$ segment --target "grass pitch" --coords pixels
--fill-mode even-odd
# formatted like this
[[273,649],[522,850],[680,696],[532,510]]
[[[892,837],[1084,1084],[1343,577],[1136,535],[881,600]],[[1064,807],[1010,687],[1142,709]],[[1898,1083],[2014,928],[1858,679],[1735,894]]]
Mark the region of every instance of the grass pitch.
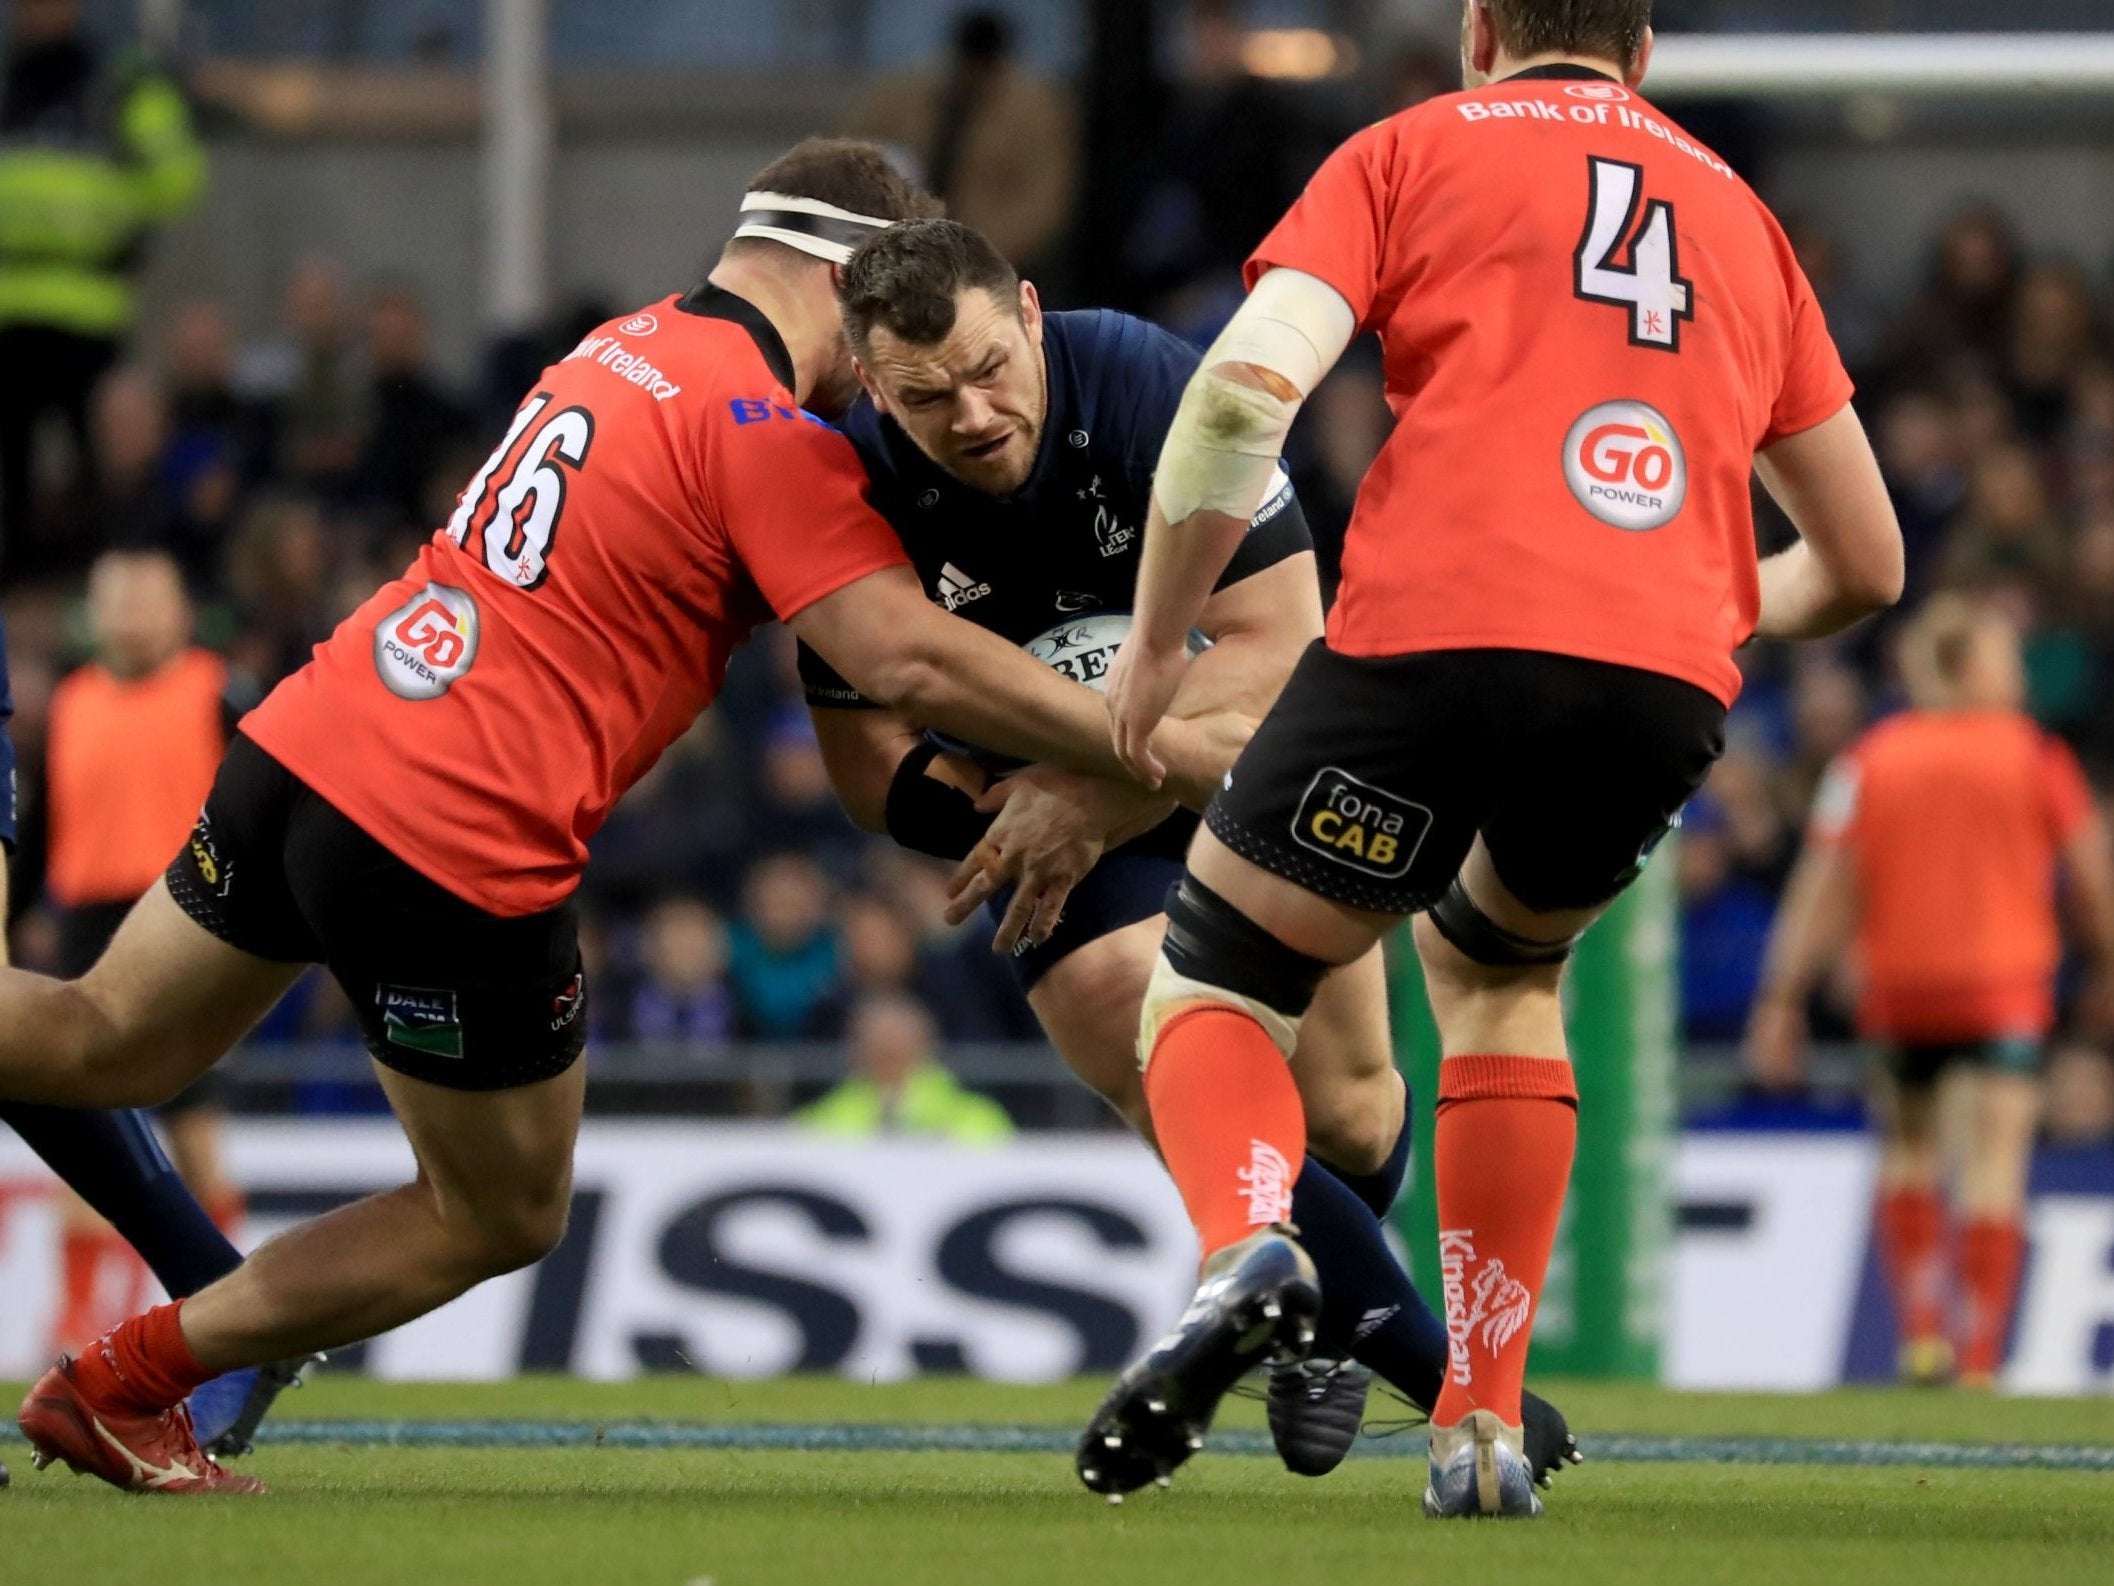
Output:
[[[1111,1508],[1079,1489],[1060,1447],[1088,1413],[1101,1384],[1025,1390],[949,1381],[873,1387],[833,1380],[743,1384],[675,1378],[605,1386],[552,1379],[486,1386],[387,1385],[327,1377],[283,1404],[280,1438],[250,1462],[276,1486],[267,1500],[140,1500],[58,1472],[30,1473],[21,1443],[0,1441],[16,1482],[0,1499],[0,1581],[359,1585],[437,1582],[506,1586],[810,1586],[953,1585],[1394,1586],[1439,1569],[1476,1581],[1545,1579],[1570,1583],[1913,1586],[2033,1579],[2035,1584],[2114,1581],[2114,1402],[1995,1400],[1945,1393],[1844,1393],[1808,1398],[1685,1395],[1607,1386],[1547,1385],[1597,1459],[1561,1478],[1540,1525],[1438,1525],[1416,1515],[1423,1468],[1416,1458],[1358,1457],[1324,1481],[1300,1481],[1255,1454],[1206,1452],[1173,1487]],[[1236,1402],[1220,1423],[1228,1447],[1254,1448],[1257,1407]],[[1363,1454],[1415,1453],[1414,1436],[1362,1444]],[[2010,1459],[2095,1468],[1978,1468]],[[910,1451],[918,1440],[951,1443],[956,1452]]]

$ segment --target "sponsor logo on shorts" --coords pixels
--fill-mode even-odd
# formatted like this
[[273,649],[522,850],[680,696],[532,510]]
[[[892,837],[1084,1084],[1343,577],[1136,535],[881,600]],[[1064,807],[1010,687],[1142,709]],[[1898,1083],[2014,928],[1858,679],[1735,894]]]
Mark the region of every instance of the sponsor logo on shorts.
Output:
[[226,898],[231,890],[233,866],[219,855],[214,840],[209,816],[203,810],[189,842],[189,855],[203,882],[217,897]]
[[1618,529],[1633,532],[1655,530],[1673,521],[1685,503],[1688,481],[1684,449],[1670,422],[1653,407],[1638,401],[1615,401],[1593,407],[1576,421],[1565,438],[1563,460],[1566,480],[1575,498],[1595,518]]
[[1326,767],[1314,777],[1291,823],[1293,838],[1302,846],[1368,876],[1390,881],[1406,875],[1434,819],[1429,809],[1350,775],[1338,767]]
[[432,1056],[460,1059],[464,1056],[464,1040],[456,993],[452,990],[382,985],[377,990],[377,1002],[381,1012],[385,1037],[392,1046]]
[[431,582],[375,626],[374,662],[381,681],[397,696],[414,702],[439,698],[470,669],[479,648],[479,613],[471,595],[453,587]]
[[576,1021],[585,1003],[584,974],[576,973],[563,990],[553,997],[551,1007],[550,1030],[555,1033],[563,1030]]

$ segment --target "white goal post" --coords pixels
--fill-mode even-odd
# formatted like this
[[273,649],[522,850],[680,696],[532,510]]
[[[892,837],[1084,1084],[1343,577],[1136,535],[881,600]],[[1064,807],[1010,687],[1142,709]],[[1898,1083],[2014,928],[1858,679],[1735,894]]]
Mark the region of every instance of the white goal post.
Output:
[[1719,94],[1780,98],[1877,93],[1902,96],[1975,96],[2089,95],[2114,90],[2114,31],[2095,33],[1661,35],[1655,48],[1648,91],[1664,97]]

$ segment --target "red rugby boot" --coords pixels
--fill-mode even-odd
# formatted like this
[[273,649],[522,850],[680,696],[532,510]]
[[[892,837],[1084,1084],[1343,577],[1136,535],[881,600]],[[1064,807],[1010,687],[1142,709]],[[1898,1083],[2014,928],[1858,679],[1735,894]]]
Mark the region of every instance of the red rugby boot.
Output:
[[64,1357],[34,1385],[20,1409],[19,1424],[33,1447],[33,1462],[39,1470],[57,1461],[127,1490],[144,1492],[261,1494],[269,1490],[261,1479],[228,1471],[200,1449],[185,1405],[150,1413],[114,1408],[90,1399],[76,1379],[72,1358]]

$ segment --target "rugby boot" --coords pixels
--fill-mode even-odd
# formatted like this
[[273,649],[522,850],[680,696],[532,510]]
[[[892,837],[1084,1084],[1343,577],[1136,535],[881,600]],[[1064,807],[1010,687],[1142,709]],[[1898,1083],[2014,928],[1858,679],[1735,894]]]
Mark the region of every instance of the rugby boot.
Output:
[[1570,1465],[1582,1464],[1584,1456],[1562,1413],[1552,1404],[1529,1391],[1522,1391],[1523,1453],[1536,1485],[1547,1489],[1551,1477]]
[[127,1490],[186,1494],[214,1492],[260,1494],[268,1490],[261,1479],[229,1472],[199,1448],[187,1407],[181,1404],[159,1412],[142,1412],[95,1403],[78,1385],[71,1358],[65,1356],[32,1387],[20,1410],[19,1425],[33,1447],[33,1463],[39,1470],[58,1462]]
[[326,1359],[321,1353],[310,1353],[228,1373],[196,1389],[188,1401],[197,1440],[207,1453],[221,1459],[240,1457],[253,1452],[254,1433],[283,1391],[302,1386],[306,1372]]
[[1471,1411],[1456,1427],[1433,1427],[1430,1435],[1429,1482],[1423,1498],[1423,1513],[1432,1518],[1538,1518],[1543,1514],[1543,1505],[1535,1490],[1534,1474],[1523,1452],[1523,1430],[1505,1426],[1492,1411]]
[[1222,1397],[1253,1367],[1272,1357],[1303,1358],[1311,1347],[1322,1296],[1311,1260],[1285,1226],[1269,1227],[1219,1252],[1206,1263],[1201,1285],[1175,1328],[1122,1375],[1095,1414],[1079,1445],[1075,1469],[1089,1490],[1116,1498],[1156,1481],[1165,1484],[1176,1468],[1200,1448]]
[[1271,1370],[1266,1400],[1267,1419],[1275,1447],[1286,1468],[1294,1474],[1313,1477],[1329,1474],[1347,1457],[1361,1429],[1372,1380],[1371,1371],[1351,1360],[1315,1357],[1302,1361],[1280,1360]]

